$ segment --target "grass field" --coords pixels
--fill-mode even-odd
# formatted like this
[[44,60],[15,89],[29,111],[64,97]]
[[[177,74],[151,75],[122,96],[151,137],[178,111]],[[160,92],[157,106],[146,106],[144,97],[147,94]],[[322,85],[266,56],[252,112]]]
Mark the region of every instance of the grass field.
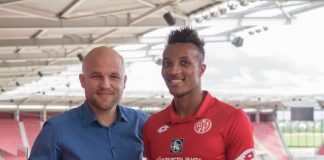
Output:
[[322,145],[324,141],[324,133],[283,133],[283,138],[286,146],[291,147],[318,147]]

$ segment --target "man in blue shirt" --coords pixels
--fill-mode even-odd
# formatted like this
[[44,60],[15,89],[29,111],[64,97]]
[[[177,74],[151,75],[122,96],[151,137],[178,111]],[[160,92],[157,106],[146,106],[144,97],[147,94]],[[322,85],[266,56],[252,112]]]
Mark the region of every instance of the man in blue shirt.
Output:
[[83,73],[79,75],[80,82],[85,91],[86,101],[80,106],[48,120],[44,125],[34,144],[30,155],[29,160],[141,160],[143,156],[142,130],[145,122],[149,117],[147,113],[138,111],[119,105],[123,92],[127,78],[125,74],[125,67],[123,58],[113,49],[108,47],[103,46],[95,48],[88,53],[83,60],[82,69]]

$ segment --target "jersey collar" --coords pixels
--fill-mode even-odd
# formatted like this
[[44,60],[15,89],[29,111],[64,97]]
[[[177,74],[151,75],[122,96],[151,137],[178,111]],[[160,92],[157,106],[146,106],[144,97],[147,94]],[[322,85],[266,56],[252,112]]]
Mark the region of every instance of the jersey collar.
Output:
[[198,119],[203,118],[206,112],[214,101],[214,97],[212,97],[212,95],[207,91],[203,91],[206,93],[204,98],[203,101],[199,107],[197,111],[193,116],[189,116],[188,118],[184,119],[182,119],[175,113],[174,108],[174,104],[172,100],[172,102],[168,107],[167,111],[169,114],[169,118],[170,122],[174,124],[177,123],[181,123],[196,120],[194,119]]

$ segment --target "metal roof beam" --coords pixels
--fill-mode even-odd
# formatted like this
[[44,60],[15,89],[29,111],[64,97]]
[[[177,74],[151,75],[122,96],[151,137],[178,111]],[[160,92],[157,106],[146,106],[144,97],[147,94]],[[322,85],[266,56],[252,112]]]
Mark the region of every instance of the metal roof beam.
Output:
[[[1,23],[0,24],[0,30],[3,29],[60,29],[64,28],[75,29],[81,29],[85,28],[94,29],[98,29],[121,28],[132,28],[136,27],[145,28],[160,28],[168,26],[163,20],[163,17],[149,17],[135,24],[136,19],[132,21],[133,26],[129,26],[129,19],[126,17],[113,17],[109,17],[95,18],[87,20],[88,21],[82,20],[62,20],[52,21],[43,19],[31,18],[16,18],[14,19],[0,18]],[[186,24],[184,20],[179,18],[177,21],[177,25],[181,26]]]
[[238,15],[248,16],[246,15],[250,14],[264,10],[271,9],[273,8],[273,4],[270,0],[270,2],[267,2],[259,4],[252,8],[247,10],[242,11],[235,13],[230,13],[233,15],[237,15],[240,16]]
[[[220,17],[216,19],[212,19],[203,23],[198,23],[193,21],[192,24],[193,25],[197,27],[211,26],[215,26],[219,25],[222,26],[226,25],[233,26],[246,26],[265,25],[269,26],[274,25],[281,25],[288,24],[287,21],[287,19],[282,17]],[[297,18],[293,17],[290,19],[293,21]]]
[[0,6],[6,6],[16,4],[21,3],[25,1],[28,1],[26,0],[9,0],[11,1],[8,0],[6,1],[0,1]]
[[[151,9],[136,17],[130,21],[129,25],[131,25],[131,26],[143,20],[153,14],[169,6],[170,6],[171,3],[164,3],[166,4],[158,5],[155,7]],[[162,17],[158,19],[160,19],[161,22]]]
[[297,9],[293,10],[288,13],[291,15],[296,15],[309,11],[319,8],[324,7],[324,3],[322,2],[311,2],[311,4],[305,7],[301,7]]
[[149,8],[144,6],[140,6],[142,7],[128,8],[123,9],[119,10],[115,10],[106,12],[100,12],[93,14],[84,15],[80,16],[75,16],[71,15],[71,16],[65,19],[69,20],[77,20],[94,18],[99,17],[101,17],[110,16],[115,17],[111,15],[113,15],[124,14],[136,11],[140,11]]
[[286,18],[289,23],[291,20],[291,15],[285,11],[281,3],[282,2],[277,1],[273,1],[273,2],[282,13]]
[[[8,63],[4,62],[0,62],[0,68],[7,67],[27,67],[31,66],[38,67],[45,66],[49,65],[50,61],[41,61],[37,60],[39,61],[32,61],[22,62]],[[62,65],[67,66],[73,64],[77,64],[81,62],[76,58],[63,58],[65,59],[60,59],[59,64],[57,61],[55,65]],[[31,72],[37,72],[39,70],[37,69],[35,70]],[[28,73],[32,73],[30,72],[25,73],[27,74]]]
[[58,14],[58,17],[62,18],[66,18],[68,14],[69,14],[75,10],[78,6],[82,4],[85,0],[75,0],[65,8],[62,12]]
[[38,30],[36,33],[31,36],[31,39],[37,39],[38,38],[48,30]]
[[[107,37],[98,43],[93,43],[93,40],[90,38],[68,39],[69,38],[55,39],[9,39],[3,40],[5,39],[0,40],[0,47],[49,47],[53,46],[76,47],[80,48],[85,47],[83,48],[95,47],[100,45],[104,45],[115,46],[122,44],[142,44],[140,43],[149,44],[154,44],[165,43],[166,37],[146,37],[131,36],[127,37]],[[216,38],[216,41],[220,41],[228,39],[227,35],[212,35],[210,36],[204,36],[207,42],[213,42]],[[22,57],[23,58],[27,58],[31,55],[24,55],[23,53],[19,53],[19,55],[11,55],[5,54],[0,56],[1,57],[9,59]],[[58,58],[62,56],[58,53],[47,53],[37,58]],[[33,56],[29,57],[33,59]],[[55,54],[55,56],[52,55]]]
[[[76,39],[62,38],[60,39],[9,39],[5,40],[1,39],[0,42],[0,47],[35,47],[33,46],[40,47],[61,46],[71,46],[80,47],[84,46],[85,48],[90,47],[93,41],[91,38],[82,38]],[[139,43],[138,39],[135,35],[131,37],[111,37],[101,40],[100,43],[94,45],[107,45],[113,46],[121,44],[130,43]]]
[[34,8],[30,8],[22,5],[12,5],[14,6],[10,6],[0,7],[0,9],[24,15],[29,16],[35,17],[39,18],[53,21],[57,21],[59,19],[55,17],[55,15],[50,13],[38,10]]
[[117,31],[119,30],[117,29],[113,29],[109,31],[104,34],[99,36],[93,40],[93,43],[97,43],[102,40],[109,36],[110,35],[116,32]]
[[148,0],[135,0],[147,6],[151,7],[155,7],[155,4],[152,3],[147,1]]

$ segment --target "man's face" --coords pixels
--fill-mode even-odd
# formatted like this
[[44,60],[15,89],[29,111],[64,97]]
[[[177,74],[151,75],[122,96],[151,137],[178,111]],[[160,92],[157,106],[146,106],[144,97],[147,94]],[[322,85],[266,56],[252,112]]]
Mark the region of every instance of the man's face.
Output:
[[179,97],[184,96],[188,94],[201,91],[201,78],[206,68],[205,64],[201,63],[200,54],[197,47],[191,43],[174,43],[176,44],[167,45],[163,53],[162,68],[161,72],[165,82],[168,88],[170,93],[174,96]]
[[83,74],[80,74],[79,78],[82,86],[85,90],[85,94],[86,98],[92,109],[99,110],[109,110],[114,107],[120,102],[127,77],[124,74],[124,70],[122,62],[119,56],[113,54],[109,54],[103,53],[106,51],[102,51],[99,53],[94,54],[85,61],[83,65]]

